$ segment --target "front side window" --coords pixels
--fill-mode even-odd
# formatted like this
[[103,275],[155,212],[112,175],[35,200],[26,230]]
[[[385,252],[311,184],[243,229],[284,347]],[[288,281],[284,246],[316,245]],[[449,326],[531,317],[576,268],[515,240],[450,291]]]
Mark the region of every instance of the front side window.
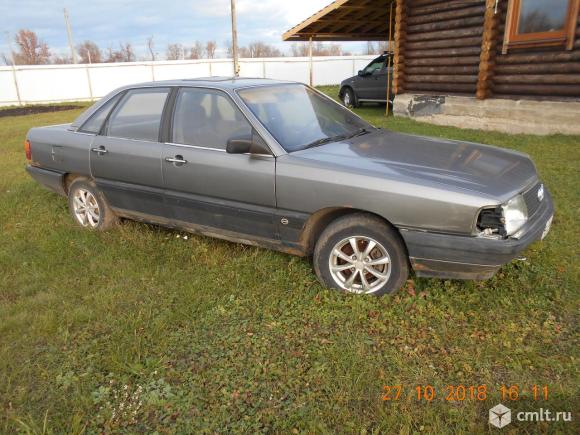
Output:
[[552,45],[567,45],[567,48],[572,48],[578,12],[578,6],[579,0],[512,0],[509,5],[506,26],[506,35],[504,43],[504,53],[508,46],[522,47]]
[[240,111],[232,102],[229,97],[219,91],[197,88],[182,88],[177,98],[173,120],[172,137],[173,143],[225,150],[229,139],[248,137],[252,136],[252,127]]
[[103,124],[109,113],[120,98],[122,94],[122,92],[110,99],[97,110],[82,126],[78,131],[88,133],[98,134],[101,130]]
[[162,115],[169,89],[165,88],[155,88],[153,89],[138,89],[129,91],[112,113],[108,123],[107,135],[114,137],[157,142],[159,139],[159,134]]
[[321,144],[345,139],[373,128],[373,127],[337,103],[321,95],[317,92],[303,85],[295,84],[249,88],[239,91],[240,96],[248,107],[287,152],[297,151]]
[[386,58],[382,57],[375,60],[368,65],[363,71],[367,74],[371,74],[375,72],[375,71],[379,71],[383,68],[385,61],[385,59]]

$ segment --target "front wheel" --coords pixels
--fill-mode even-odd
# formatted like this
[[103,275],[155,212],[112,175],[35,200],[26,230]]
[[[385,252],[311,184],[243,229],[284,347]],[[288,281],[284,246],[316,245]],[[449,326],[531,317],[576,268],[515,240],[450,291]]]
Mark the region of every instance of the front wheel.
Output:
[[394,292],[403,286],[409,274],[408,259],[403,241],[397,232],[385,222],[375,216],[363,214],[347,215],[338,219],[328,226],[322,234],[316,244],[313,261],[316,274],[322,283],[330,288],[334,288],[347,292],[359,294],[370,294],[378,296]]
[[358,102],[354,93],[352,89],[351,88],[347,88],[343,91],[342,96],[342,102],[345,107],[350,108],[354,108],[358,107]]

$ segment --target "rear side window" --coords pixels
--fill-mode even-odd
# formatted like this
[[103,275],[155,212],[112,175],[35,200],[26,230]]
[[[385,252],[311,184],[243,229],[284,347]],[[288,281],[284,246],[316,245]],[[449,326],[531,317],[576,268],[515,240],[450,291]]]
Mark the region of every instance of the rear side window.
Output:
[[158,141],[160,127],[162,115],[166,99],[169,92],[168,88],[158,88],[154,89],[141,89],[129,91],[113,112],[108,122],[108,136],[131,139],[151,141]]
[[100,132],[104,122],[110,112],[116,103],[120,98],[122,94],[118,94],[110,99],[97,110],[82,126],[79,130],[81,132],[97,134]]
[[173,122],[173,133],[172,142],[182,144],[225,150],[229,139],[233,138],[248,137],[252,135],[252,129],[249,123],[240,111],[227,96],[220,92],[207,89],[185,88],[180,90],[177,100]]

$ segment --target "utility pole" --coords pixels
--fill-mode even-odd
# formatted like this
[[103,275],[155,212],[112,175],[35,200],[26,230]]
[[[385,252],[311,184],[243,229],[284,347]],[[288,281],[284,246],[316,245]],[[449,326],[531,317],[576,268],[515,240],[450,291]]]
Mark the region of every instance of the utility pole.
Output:
[[12,48],[12,44],[10,36],[10,34],[7,30],[5,33],[8,44],[12,69],[13,80],[16,92],[18,103],[21,107],[23,105],[22,102],[19,89],[17,77],[15,64],[14,53]]
[[234,76],[238,78],[240,69],[239,64],[238,53],[237,30],[236,5],[236,0],[231,0],[231,9],[232,31],[232,49],[234,68]]
[[313,38],[314,37],[310,36],[309,41],[309,82],[310,86],[314,86],[313,83]]
[[73,64],[77,64],[77,55],[75,49],[74,51],[74,46],[72,37],[72,33],[69,21],[68,13],[66,8],[64,8],[64,16],[67,32],[68,38],[68,42],[72,57]]

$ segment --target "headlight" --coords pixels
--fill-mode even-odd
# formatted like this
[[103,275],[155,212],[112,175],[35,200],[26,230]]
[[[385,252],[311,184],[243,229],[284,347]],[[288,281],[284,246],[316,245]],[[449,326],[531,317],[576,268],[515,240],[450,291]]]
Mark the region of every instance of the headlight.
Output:
[[526,204],[522,195],[518,195],[502,206],[503,211],[504,223],[507,235],[510,236],[516,233],[521,228],[522,228],[528,219],[528,212]]

